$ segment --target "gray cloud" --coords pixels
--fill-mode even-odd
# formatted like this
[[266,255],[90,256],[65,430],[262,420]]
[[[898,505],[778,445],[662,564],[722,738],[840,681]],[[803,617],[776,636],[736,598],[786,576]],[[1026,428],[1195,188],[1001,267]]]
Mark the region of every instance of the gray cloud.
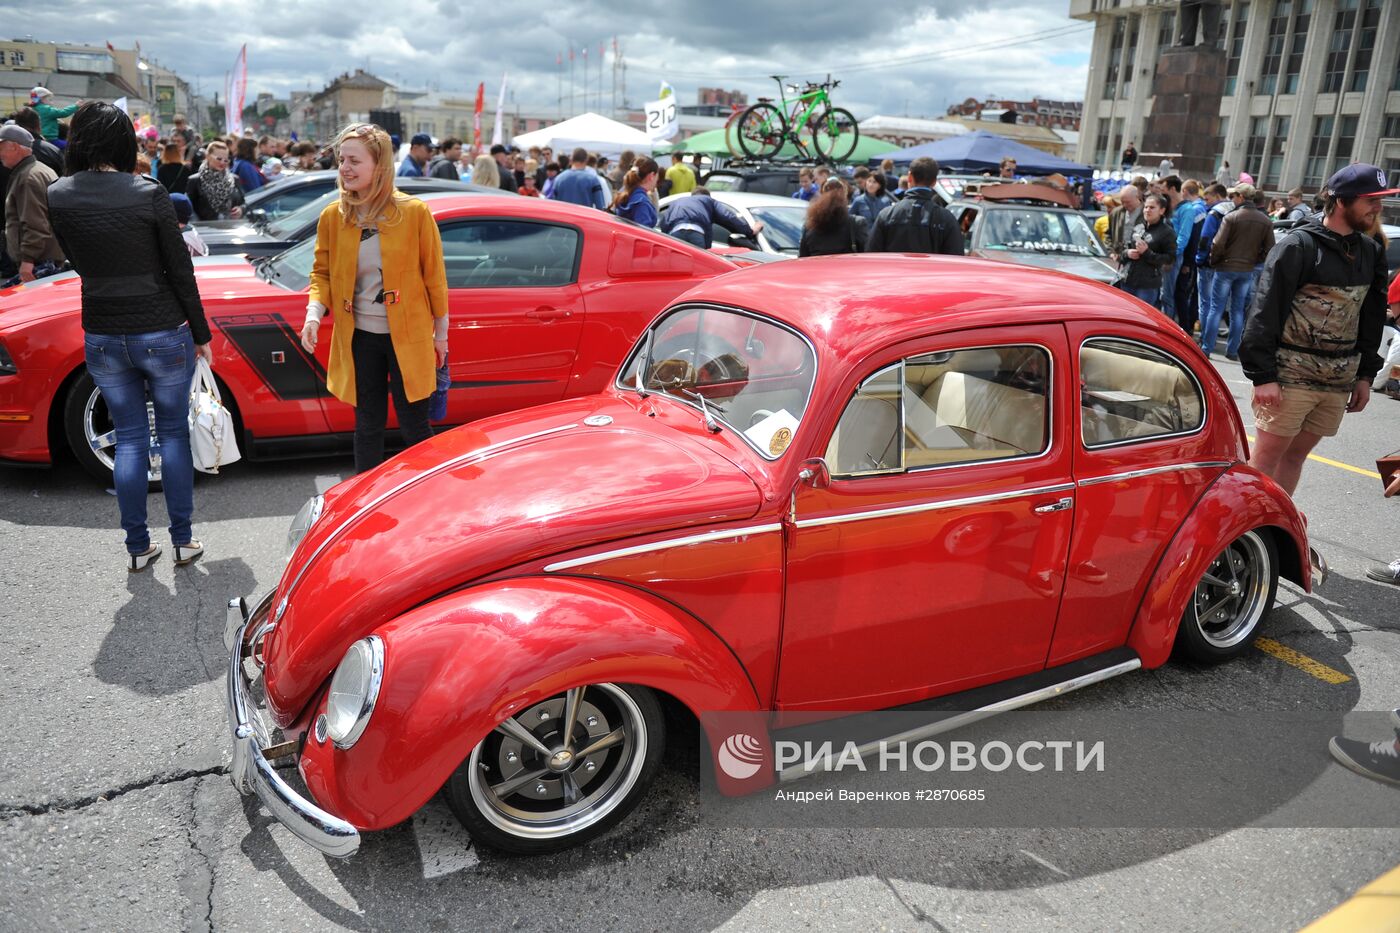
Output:
[[[989,95],[1079,98],[1083,94],[1091,32],[1066,17],[1067,0],[939,0],[866,9],[790,0],[762,3],[684,3],[658,6],[651,0],[579,0],[550,8],[449,0],[347,0],[289,3],[284,0],[125,0],[118,14],[96,13],[87,0],[48,0],[44,5],[0,3],[0,17],[38,38],[128,47],[138,39],[144,51],[210,93],[219,88],[242,43],[249,45],[250,93],[323,87],[335,75],[360,66],[406,87],[432,86],[468,94],[483,80],[492,100],[502,73],[509,72],[512,101],[522,110],[550,112],[557,108],[561,76],[555,57],[564,52],[563,83],[567,86],[567,48],[588,48],[589,101],[597,101],[597,50],[608,48],[602,79],[604,107],[612,102],[611,46],[616,35],[627,59],[626,98],[634,108],[655,96],[660,79],[667,78],[687,103],[699,85],[744,89],[751,97],[772,92],[771,72],[809,78],[830,71],[844,82],[835,95],[860,118],[879,112],[937,116],[952,101]],[[958,55],[968,45],[1049,32],[1045,40]],[[582,58],[575,60],[575,94],[582,89]]]

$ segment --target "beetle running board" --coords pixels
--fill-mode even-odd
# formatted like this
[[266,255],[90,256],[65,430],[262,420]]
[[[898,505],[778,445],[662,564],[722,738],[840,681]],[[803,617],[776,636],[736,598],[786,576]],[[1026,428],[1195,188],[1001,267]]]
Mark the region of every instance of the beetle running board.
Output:
[[[1141,660],[1131,649],[1123,647],[1064,665],[994,684],[848,719],[842,726],[850,725],[860,744],[856,753],[863,758],[878,751],[882,745],[916,741],[965,727],[987,718],[1065,694],[1138,669],[1142,666]],[[879,712],[929,712],[933,718],[927,724],[893,735],[872,735],[879,723]],[[787,783],[827,770],[834,762],[830,755],[792,765],[780,772],[779,783]],[[819,739],[828,722],[773,731],[773,739],[802,741],[804,733]],[[869,715],[869,725],[863,730],[859,720]]]

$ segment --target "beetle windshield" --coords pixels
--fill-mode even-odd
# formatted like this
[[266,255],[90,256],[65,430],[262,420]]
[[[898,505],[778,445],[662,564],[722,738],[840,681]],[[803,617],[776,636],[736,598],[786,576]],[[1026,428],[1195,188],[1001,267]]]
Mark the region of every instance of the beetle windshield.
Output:
[[[688,307],[672,311],[641,336],[620,376],[619,385],[634,390],[640,385],[641,391],[665,395],[697,409],[697,416],[707,414],[740,435],[767,459],[779,458],[792,441],[809,404],[816,367],[815,354],[809,342],[786,327],[760,317],[726,309]],[[696,395],[704,398],[703,409]]]
[[1039,252],[1053,252],[1100,257],[1106,255],[1085,217],[1076,213],[1028,208],[992,208],[987,211],[981,245],[984,248]]

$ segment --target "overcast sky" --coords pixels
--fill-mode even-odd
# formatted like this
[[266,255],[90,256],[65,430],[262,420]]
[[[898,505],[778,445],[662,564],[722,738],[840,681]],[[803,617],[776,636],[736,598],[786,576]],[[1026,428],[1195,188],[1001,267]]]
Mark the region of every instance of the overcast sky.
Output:
[[876,113],[936,116],[966,97],[1083,99],[1092,31],[1089,24],[1067,18],[1068,0],[945,0],[905,5],[803,2],[639,2],[635,0],[558,0],[549,4],[470,0],[127,0],[99,5],[89,0],[0,1],[6,36],[129,46],[139,40],[143,51],[212,95],[244,42],[248,43],[250,100],[261,90],[283,95],[294,89],[319,89],[340,72],[360,66],[400,86],[468,92],[485,80],[491,108],[503,73],[509,73],[509,96],[520,110],[551,113],[558,105],[562,52],[564,95],[569,94],[567,49],[575,48],[575,110],[584,110],[581,48],[588,47],[589,99],[597,110],[599,45],[607,46],[602,76],[603,107],[612,105],[612,39],[616,36],[626,60],[626,98],[634,108],[655,97],[663,77],[675,87],[683,103],[693,103],[698,85],[741,89],[752,97],[773,92],[770,72],[817,78],[829,71],[843,83],[834,96],[861,120]]

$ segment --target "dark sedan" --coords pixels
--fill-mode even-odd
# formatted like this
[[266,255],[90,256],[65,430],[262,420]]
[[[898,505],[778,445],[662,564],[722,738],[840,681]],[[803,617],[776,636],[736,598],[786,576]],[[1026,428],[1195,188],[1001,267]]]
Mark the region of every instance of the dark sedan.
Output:
[[[320,214],[339,194],[333,188],[287,214],[273,219],[256,218],[237,223],[230,227],[199,226],[198,230],[211,255],[228,254],[243,254],[253,257],[276,255],[314,234]],[[402,178],[397,180],[397,187],[404,192],[415,195],[427,192],[440,192],[500,194],[498,189],[441,179]]]
[[235,228],[264,220],[274,220],[289,214],[308,203],[335,189],[337,173],[333,170],[317,170],[287,175],[246,195],[243,210],[243,218],[208,221],[196,220],[193,225],[203,235],[210,230]]

